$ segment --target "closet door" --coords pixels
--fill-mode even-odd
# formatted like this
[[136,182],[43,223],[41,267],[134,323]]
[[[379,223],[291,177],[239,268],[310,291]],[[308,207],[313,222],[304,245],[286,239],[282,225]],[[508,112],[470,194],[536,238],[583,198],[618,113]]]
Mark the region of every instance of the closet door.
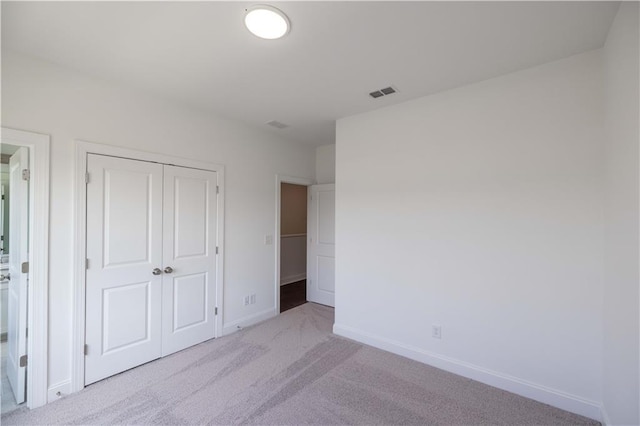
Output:
[[165,165],[164,169],[163,248],[163,285],[162,352],[163,356],[215,337],[217,216],[217,176],[215,172]]
[[85,358],[85,385],[157,358],[161,356],[162,260],[162,224],[163,168],[162,164],[89,154],[87,166],[90,178],[87,187],[87,257],[88,265],[86,273],[86,334],[87,354]]

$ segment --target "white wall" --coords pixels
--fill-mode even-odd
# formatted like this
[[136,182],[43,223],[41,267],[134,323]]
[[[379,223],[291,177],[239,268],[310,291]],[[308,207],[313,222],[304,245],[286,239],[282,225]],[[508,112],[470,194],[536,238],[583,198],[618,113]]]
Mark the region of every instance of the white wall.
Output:
[[[274,177],[278,173],[312,179],[315,173],[315,149],[283,141],[267,133],[196,110],[123,88],[64,69],[49,63],[31,59],[2,49],[2,126],[43,133],[51,135],[51,173],[49,347],[49,386],[64,389],[70,377],[71,347],[73,228],[73,178],[74,140],[78,139],[216,163],[225,165],[226,176],[224,317],[225,327],[275,314],[274,245],[264,246],[265,234],[275,236],[275,196]],[[256,293],[256,305],[243,306],[242,297],[251,293]]]
[[[598,50],[461,88],[337,121],[336,189],[336,332],[591,417],[598,417],[601,398],[603,258],[602,148],[603,132],[602,51]],[[431,338],[432,323],[442,326],[442,340]]]
[[316,182],[319,184],[335,183],[335,167],[336,145],[332,144],[333,145],[324,145],[316,148]]
[[604,344],[603,405],[610,424],[640,424],[639,356],[639,289],[640,277],[639,252],[640,212],[639,207],[640,177],[639,173],[640,135],[638,122],[640,115],[639,106],[639,23],[638,2],[625,2],[621,6],[609,33],[604,51],[606,132],[606,221],[604,308]]

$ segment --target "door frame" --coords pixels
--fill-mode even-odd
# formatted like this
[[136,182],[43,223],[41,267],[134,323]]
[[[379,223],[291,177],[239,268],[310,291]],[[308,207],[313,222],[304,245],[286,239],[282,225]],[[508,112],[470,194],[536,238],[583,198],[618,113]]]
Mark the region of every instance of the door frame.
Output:
[[50,139],[49,135],[1,127],[1,142],[29,148],[29,168],[30,172],[29,187],[29,283],[27,301],[28,310],[27,323],[29,334],[27,341],[27,350],[28,362],[26,383],[27,387],[27,407],[36,408],[46,404],[48,391],[48,310],[49,212],[50,162]]
[[275,254],[275,307],[276,315],[280,315],[280,274],[281,240],[280,236],[281,228],[281,184],[284,183],[294,184],[308,187],[314,184],[314,180],[310,179],[285,175],[280,174],[276,174],[276,200],[275,205],[276,209],[275,216],[275,232],[274,236]]
[[74,274],[74,293],[72,327],[72,355],[71,392],[77,392],[84,388],[85,365],[84,360],[86,296],[85,292],[86,280],[85,270],[86,248],[86,175],[88,154],[96,154],[158,163],[216,172],[219,190],[217,208],[217,233],[219,252],[217,257],[216,280],[216,304],[218,311],[215,321],[215,338],[222,337],[224,308],[223,304],[224,270],[224,222],[225,178],[223,165],[177,157],[163,154],[142,151],[91,142],[76,140],[75,153],[74,221],[75,225],[73,266]]

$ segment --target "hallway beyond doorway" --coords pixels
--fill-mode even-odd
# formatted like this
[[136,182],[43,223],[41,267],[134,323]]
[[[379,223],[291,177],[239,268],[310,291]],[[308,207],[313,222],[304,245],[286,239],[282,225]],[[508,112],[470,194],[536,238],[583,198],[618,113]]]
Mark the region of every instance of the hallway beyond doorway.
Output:
[[297,282],[291,283],[280,287],[280,295],[281,299],[280,304],[280,311],[281,313],[293,308],[301,305],[307,302],[306,293],[306,280],[302,280]]

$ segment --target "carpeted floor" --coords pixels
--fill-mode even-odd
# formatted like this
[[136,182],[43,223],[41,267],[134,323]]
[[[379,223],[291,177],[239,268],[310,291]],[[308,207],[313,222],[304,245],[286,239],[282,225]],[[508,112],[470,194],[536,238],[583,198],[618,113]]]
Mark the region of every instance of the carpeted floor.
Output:
[[266,424],[291,425],[310,424],[420,424],[465,425],[492,424],[516,425],[597,424],[597,422],[448,373],[392,354],[332,335],[333,309],[308,302],[273,319],[223,338],[213,340],[102,381],[52,404],[30,411],[23,408],[2,417],[2,424]]

